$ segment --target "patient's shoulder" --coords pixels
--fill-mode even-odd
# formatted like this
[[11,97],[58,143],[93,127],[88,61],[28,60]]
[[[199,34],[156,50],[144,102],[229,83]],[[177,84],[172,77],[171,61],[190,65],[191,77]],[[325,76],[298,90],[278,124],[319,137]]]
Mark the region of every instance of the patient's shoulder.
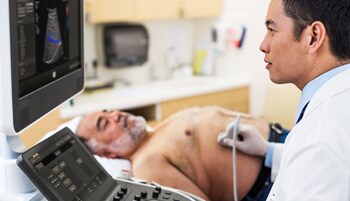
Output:
[[159,168],[161,168],[167,164],[167,162],[163,155],[159,154],[153,154],[149,152],[144,152],[143,150],[143,152],[132,160],[132,169],[134,176],[142,176],[143,178],[147,175],[145,174],[151,175],[149,174],[153,175],[154,171],[155,171]]

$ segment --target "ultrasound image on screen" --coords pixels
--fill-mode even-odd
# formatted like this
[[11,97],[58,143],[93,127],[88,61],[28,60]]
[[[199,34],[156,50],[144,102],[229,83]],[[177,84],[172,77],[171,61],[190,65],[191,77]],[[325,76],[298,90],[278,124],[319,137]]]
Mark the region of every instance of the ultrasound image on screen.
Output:
[[62,43],[59,24],[59,20],[57,14],[57,9],[55,8],[53,9],[49,9],[47,25],[46,31],[46,35],[45,46],[43,56],[43,60],[46,64],[50,64],[54,63],[59,60],[60,57],[64,54],[63,51]]
[[17,54],[18,64],[19,86],[19,98],[81,67],[81,57],[80,53],[81,43],[81,27],[79,17],[81,11],[77,0],[17,0],[17,22],[16,26],[17,30]]
[[36,56],[38,67],[39,73],[46,71],[55,67],[60,64],[65,63],[68,59],[69,50],[68,48],[70,29],[69,24],[68,5],[69,5],[67,0],[50,0],[42,1],[35,0],[35,11],[36,15],[35,19],[36,27]]

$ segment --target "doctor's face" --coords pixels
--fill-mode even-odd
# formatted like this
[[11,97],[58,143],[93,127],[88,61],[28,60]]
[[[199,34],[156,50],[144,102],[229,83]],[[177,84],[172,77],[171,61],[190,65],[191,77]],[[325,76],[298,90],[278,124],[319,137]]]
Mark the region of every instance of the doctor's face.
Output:
[[117,111],[101,111],[92,113],[84,117],[81,121],[76,132],[78,136],[82,137],[88,140],[92,139],[96,142],[94,146],[98,143],[98,150],[94,150],[100,155],[104,155],[105,152],[123,152],[123,154],[129,154],[135,149],[137,145],[145,135],[146,122],[144,118],[140,116],[135,116],[128,113]]
[[267,63],[266,68],[269,72],[270,78],[274,83],[292,83],[300,87],[300,82],[304,73],[303,71],[305,56],[305,52],[302,47],[303,35],[302,33],[300,41],[295,38],[293,32],[293,23],[292,19],[286,16],[283,9],[282,0],[271,0],[268,10],[265,23],[266,24],[267,32],[260,46],[260,49],[265,55],[264,61]]

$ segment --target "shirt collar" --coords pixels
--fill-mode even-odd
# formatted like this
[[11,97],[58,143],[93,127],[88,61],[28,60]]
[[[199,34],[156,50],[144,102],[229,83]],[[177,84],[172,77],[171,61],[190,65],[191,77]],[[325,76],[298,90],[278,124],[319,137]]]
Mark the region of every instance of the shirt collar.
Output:
[[296,115],[296,120],[297,120],[301,112],[301,111],[304,107],[311,99],[316,92],[320,89],[323,84],[336,75],[348,69],[350,69],[350,64],[346,64],[341,66],[340,66],[330,70],[322,74],[311,81],[303,88],[301,96],[301,100],[300,100]]

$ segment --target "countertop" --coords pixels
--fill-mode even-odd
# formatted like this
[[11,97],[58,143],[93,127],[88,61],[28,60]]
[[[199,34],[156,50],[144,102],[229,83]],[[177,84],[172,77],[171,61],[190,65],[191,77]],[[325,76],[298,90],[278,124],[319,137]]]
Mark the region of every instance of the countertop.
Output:
[[242,78],[235,78],[231,79],[225,78],[213,77],[193,76],[193,77],[173,79],[169,80],[156,81],[141,85],[135,85],[119,88],[115,88],[87,93],[83,93],[73,98],[72,104],[67,103],[61,106],[61,118],[66,119],[96,111],[106,109],[112,109],[127,110],[161,103],[166,101],[179,99],[194,96],[227,90],[237,88],[246,87],[250,85],[249,80]]

